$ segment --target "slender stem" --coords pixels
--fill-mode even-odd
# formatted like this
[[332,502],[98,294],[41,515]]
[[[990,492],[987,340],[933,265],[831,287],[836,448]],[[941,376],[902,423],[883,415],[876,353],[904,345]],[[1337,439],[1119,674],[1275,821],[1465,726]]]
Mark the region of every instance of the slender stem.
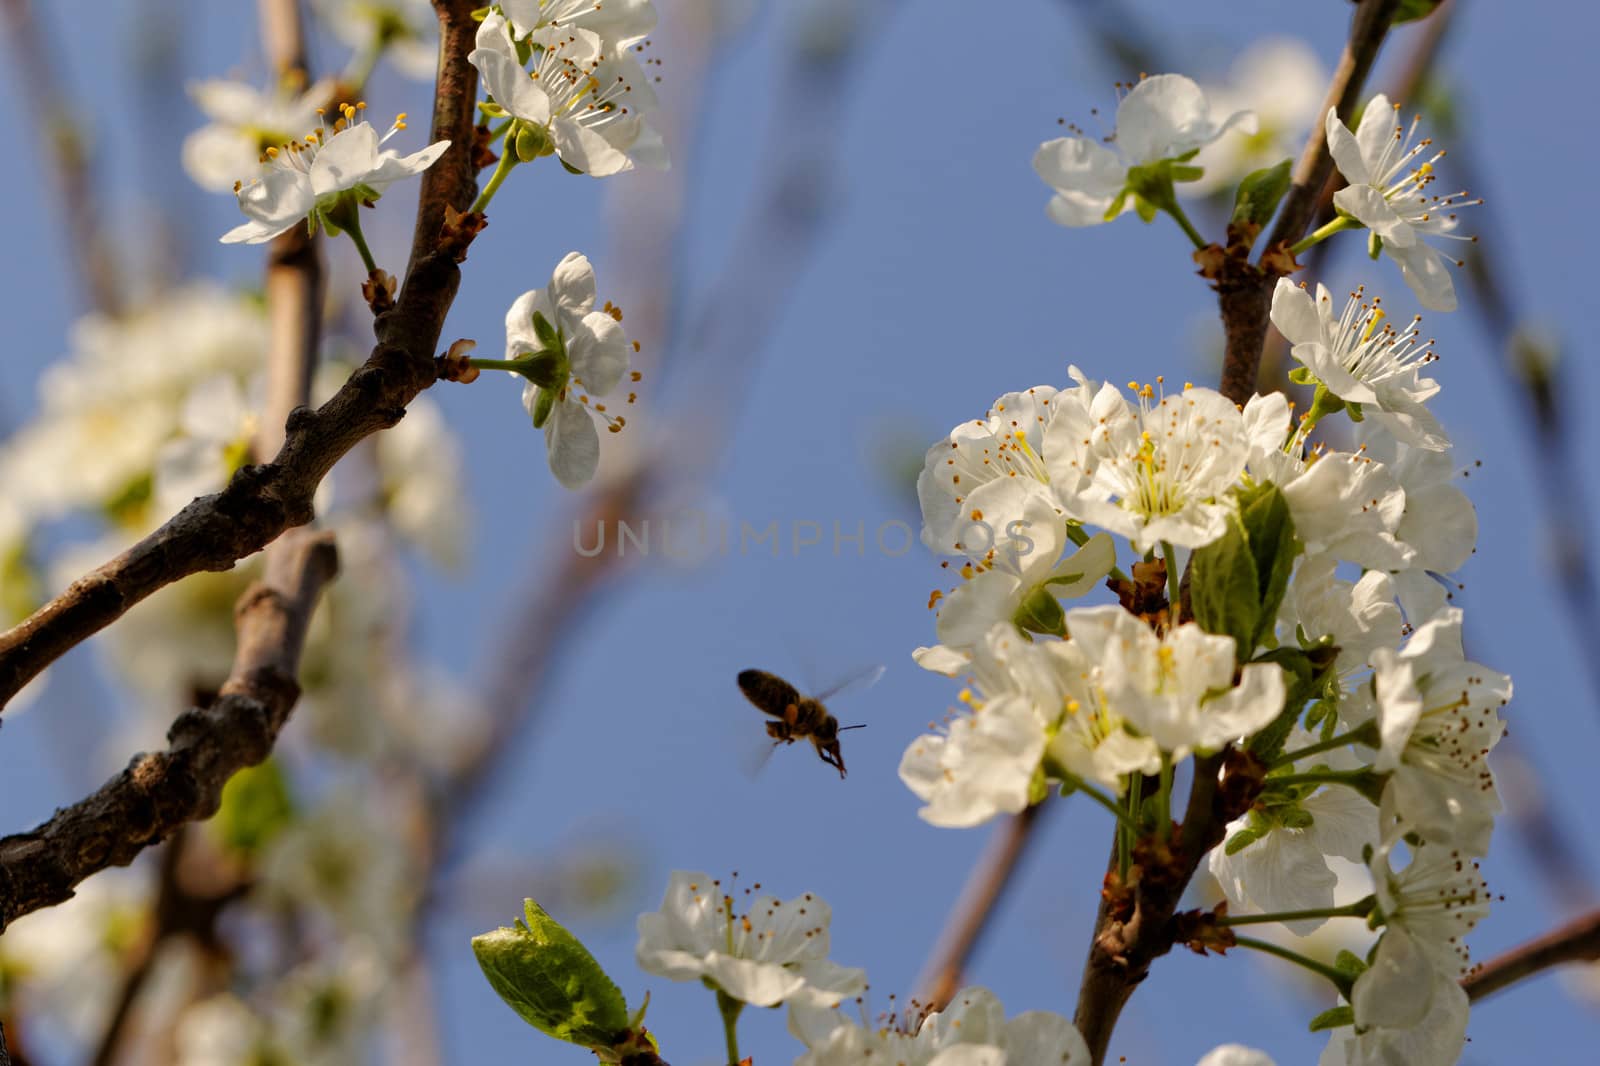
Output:
[[737,1021],[744,1006],[743,1002],[732,997],[720,989],[716,993],[717,1003],[723,1024],[728,1062],[728,1066],[737,1066],[741,1060],[739,1052],[737,1033]]
[[488,205],[509,173],[519,162],[513,141],[514,129],[509,127],[502,143],[499,161],[490,179],[470,209],[474,213],[483,213]]
[[1166,569],[1168,592],[1168,630],[1176,628],[1180,614],[1181,592],[1181,575],[1178,568],[1176,550],[1169,542],[1163,541],[1161,547]]
[[524,360],[505,360],[468,358],[468,365],[478,369],[503,370],[509,372],[518,373],[529,364]]
[[1174,196],[1169,202],[1162,205],[1164,209],[1174,220],[1189,238],[1197,249],[1205,249],[1210,245],[1188,218]]
[[1170,760],[1163,757],[1160,770],[1158,812],[1160,816],[1160,821],[1157,827],[1157,838],[1165,841],[1170,833],[1172,820],[1171,815],[1171,797],[1173,778],[1173,768]]
[[354,243],[369,274],[377,272],[379,268],[365,240],[357,217],[354,208],[350,213],[350,223],[343,227],[343,231],[348,234]]
[[1116,801],[1097,788],[1078,779],[1073,780],[1074,789],[1110,812],[1118,821],[1120,825],[1135,834],[1140,833],[1140,827],[1135,819]]
[[1301,759],[1356,743],[1370,743],[1372,739],[1372,730],[1366,724],[1356,729],[1281,755],[1272,764],[1272,768],[1289,765]]
[[1217,916],[1216,924],[1223,926],[1234,926],[1291,921],[1314,918],[1349,917],[1364,917],[1370,913],[1376,902],[1375,896],[1369,896],[1348,905],[1325,908],[1318,908],[1257,914]]
[[340,84],[352,95],[359,95],[370,78],[389,43],[388,35],[378,32],[371,43],[354,56],[340,77]]
[[1351,982],[1350,977],[1334,968],[1291,950],[1270,942],[1248,937],[1235,937],[1236,945],[1270,954],[1294,963],[1333,982],[1342,991],[1347,990]]
[[1277,786],[1307,784],[1340,784],[1359,789],[1373,776],[1372,771],[1365,769],[1347,771],[1314,771],[1292,774],[1269,776],[1265,785],[1270,788]]
[[1339,215],[1291,246],[1290,250],[1295,256],[1337,233],[1350,229],[1361,228],[1362,224],[1350,217]]

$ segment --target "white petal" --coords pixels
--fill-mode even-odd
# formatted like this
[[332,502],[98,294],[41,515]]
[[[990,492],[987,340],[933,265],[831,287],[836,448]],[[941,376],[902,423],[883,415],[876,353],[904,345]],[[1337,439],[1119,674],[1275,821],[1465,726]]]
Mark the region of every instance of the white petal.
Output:
[[545,433],[550,469],[563,486],[572,490],[580,488],[593,478],[598,466],[600,447],[598,434],[591,414],[585,406],[569,398],[557,401],[545,426]]

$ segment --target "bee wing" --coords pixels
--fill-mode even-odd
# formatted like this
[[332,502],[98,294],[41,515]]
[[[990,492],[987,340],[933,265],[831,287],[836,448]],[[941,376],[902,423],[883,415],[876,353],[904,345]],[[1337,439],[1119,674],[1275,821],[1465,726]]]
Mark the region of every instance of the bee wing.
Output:
[[777,748],[782,745],[782,741],[763,742],[759,747],[750,747],[741,761],[746,778],[754,781],[766,767]]
[[815,697],[820,702],[825,703],[848,691],[860,691],[870,687],[878,681],[886,671],[886,665],[879,664],[867,667],[848,676]]

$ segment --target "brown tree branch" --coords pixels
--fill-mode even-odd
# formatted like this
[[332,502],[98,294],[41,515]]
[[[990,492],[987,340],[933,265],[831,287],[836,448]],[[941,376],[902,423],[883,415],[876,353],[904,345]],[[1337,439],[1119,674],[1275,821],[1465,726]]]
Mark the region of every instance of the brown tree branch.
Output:
[[441,63],[436,89],[431,139],[453,142],[440,160],[424,172],[410,262],[396,306],[375,318],[377,344],[366,362],[320,410],[296,409],[287,421],[284,444],[271,464],[244,466],[221,493],[197,499],[145,539],[80,580],[0,637],[0,706],[65,651],[111,623],[152,592],[194,572],[227,570],[289,529],[312,519],[312,498],[318,484],[338,460],[363,439],[398,422],[409,402],[437,379],[433,357],[446,314],[455,296],[470,229],[445,233],[446,208],[465,212],[477,192],[472,157],[476,73],[465,57],[473,45],[472,0],[434,0],[441,20]]
[[[1319,116],[1295,169],[1291,188],[1285,196],[1275,224],[1266,242],[1262,261],[1252,265],[1242,260],[1230,260],[1217,281],[1226,344],[1220,391],[1237,403],[1244,404],[1254,392],[1267,329],[1271,294],[1284,262],[1286,247],[1300,238],[1313,218],[1322,191],[1333,171],[1333,160],[1325,139],[1323,121]],[[1361,0],[1353,18],[1350,36],[1319,114],[1324,117],[1331,107],[1347,122],[1360,98],[1363,85],[1384,40],[1399,0]]]
[[233,669],[211,706],[185,711],[168,731],[169,747],[163,752],[138,754],[124,771],[86,799],[61,810],[36,829],[0,839],[0,932],[18,916],[70,899],[77,883],[112,865],[127,865],[146,847],[160,841],[187,822],[211,816],[218,807],[223,786],[236,771],[265,760],[299,696],[298,667],[307,627],[317,599],[338,568],[331,534],[304,532],[293,534],[293,549],[270,555],[264,578],[247,589],[236,608],[238,647]]
[[[1143,841],[1131,885],[1123,883],[1112,866],[1087,957],[1074,1020],[1088,1046],[1094,1066],[1103,1063],[1118,1016],[1154,960],[1173,945],[1171,917],[1205,853],[1221,841],[1226,823],[1248,808],[1261,784],[1246,756],[1218,757],[1194,759],[1194,780],[1180,830],[1165,841]],[[1250,262],[1230,256],[1215,279],[1227,345],[1220,391],[1241,405],[1254,393],[1267,327],[1271,293],[1279,269]],[[1348,119],[1385,36],[1399,0],[1361,0],[1352,21],[1350,36],[1321,113],[1332,107]],[[1266,247],[1277,263],[1285,245],[1304,233],[1334,166],[1320,121],[1314,125]]]
[[1549,968],[1567,963],[1600,961],[1600,910],[1596,910],[1559,927],[1547,934],[1510,950],[1476,967],[1460,982],[1470,999],[1475,1002]]
[[1010,817],[991,834],[989,845],[971,871],[961,893],[946,920],[945,928],[915,985],[919,990],[915,1005],[919,1010],[942,1011],[963,985],[963,974],[1031,840],[1047,805],[1047,801],[1029,807]]
[[92,188],[88,145],[67,103],[70,98],[56,82],[48,48],[29,0],[2,0],[13,66],[26,113],[38,125],[39,139],[49,146],[54,167],[52,184],[58,198],[67,252],[82,288],[83,302],[91,309],[114,315],[122,309],[114,257],[106,240],[107,233],[98,209],[99,200]]

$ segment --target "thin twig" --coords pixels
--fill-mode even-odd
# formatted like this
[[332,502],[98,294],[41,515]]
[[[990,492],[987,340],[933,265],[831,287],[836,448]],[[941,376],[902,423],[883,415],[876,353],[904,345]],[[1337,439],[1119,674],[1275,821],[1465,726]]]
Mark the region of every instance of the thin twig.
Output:
[[52,184],[58,196],[68,253],[80,282],[85,303],[91,309],[113,315],[120,312],[122,304],[115,263],[98,208],[102,198],[93,189],[88,145],[67,101],[71,98],[55,80],[52,49],[46,46],[30,0],[3,0],[13,65],[26,112],[37,125],[40,139],[50,147],[54,170]]
[[0,637],[0,705],[68,649],[105,627],[153,592],[194,572],[227,570],[289,529],[311,520],[313,492],[334,464],[361,440],[398,422],[409,402],[437,379],[434,354],[445,317],[457,290],[468,237],[442,237],[446,208],[465,212],[476,192],[472,153],[476,73],[465,57],[473,45],[472,0],[434,0],[441,16],[441,62],[432,122],[432,140],[451,140],[451,148],[424,173],[410,261],[396,307],[375,319],[377,344],[366,362],[320,410],[296,409],[287,422],[284,444],[271,464],[243,466],[221,493],[200,498],[121,555],[71,584],[67,590]]
[[188,710],[172,724],[166,751],[136,755],[124,771],[87,798],[61,810],[34,830],[0,839],[0,932],[17,917],[70,898],[77,883],[111,865],[123,865],[188,822],[208,817],[217,810],[223,786],[236,771],[265,760],[299,696],[298,666],[310,617],[322,591],[337,571],[337,557],[330,534],[295,532],[294,549],[270,556],[264,577],[245,592],[236,608],[238,643],[233,669],[211,706]]
[[946,920],[943,932],[916,983],[919,993],[915,1002],[920,1010],[942,1011],[961,987],[965,970],[1036,831],[1048,801],[1028,807],[1009,818],[991,834],[989,845],[970,872],[961,893]]
[[1600,910],[1595,910],[1542,936],[1512,949],[1475,968],[1461,983],[1471,1000],[1475,1002],[1549,968],[1567,963],[1600,961]]

